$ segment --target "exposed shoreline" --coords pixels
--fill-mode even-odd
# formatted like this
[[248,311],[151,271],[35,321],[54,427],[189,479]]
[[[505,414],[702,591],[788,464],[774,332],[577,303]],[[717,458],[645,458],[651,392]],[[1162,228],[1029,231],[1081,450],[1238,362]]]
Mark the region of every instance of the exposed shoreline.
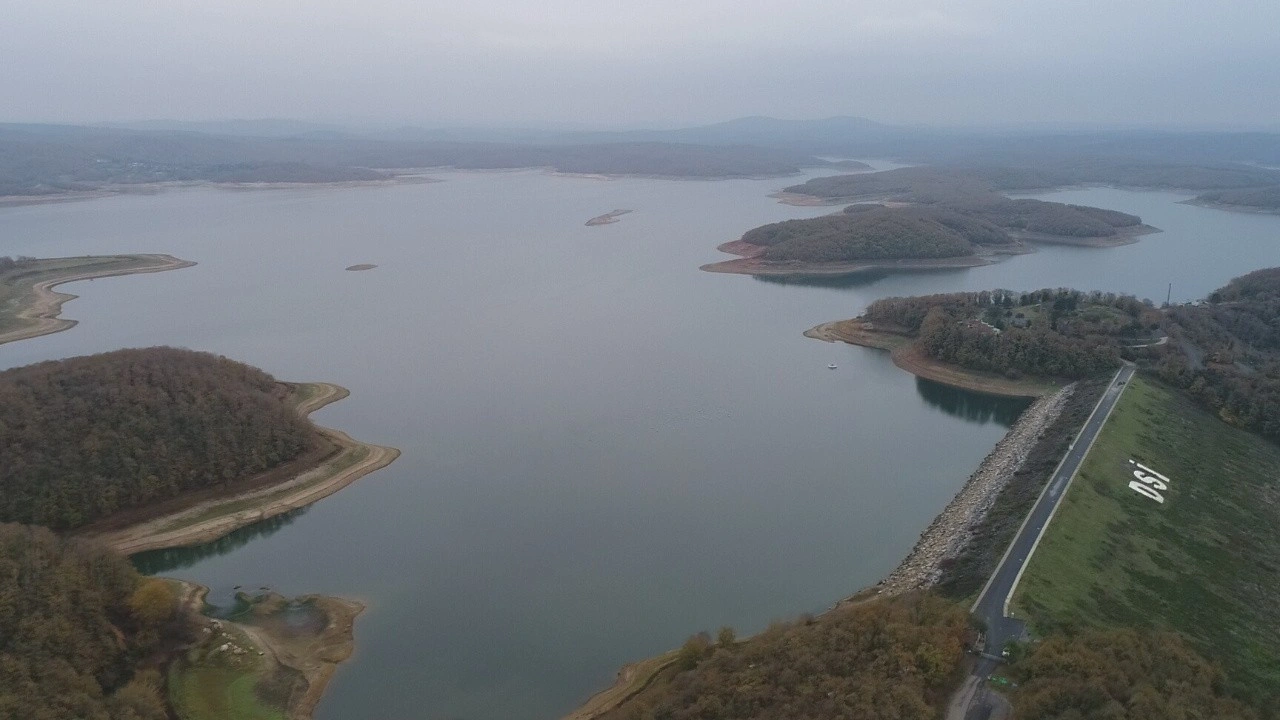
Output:
[[768,248],[737,240],[724,243],[716,247],[718,251],[742,256],[736,259],[700,265],[700,270],[709,272],[781,277],[839,277],[875,271],[897,272],[960,269],[983,266],[997,262],[995,256],[1027,253],[1033,251],[1021,246],[996,251],[993,247],[990,255],[970,255],[951,258],[897,259],[841,262],[810,263],[795,261],[777,261],[763,260],[758,256]]
[[239,191],[303,189],[336,189],[436,183],[444,181],[422,175],[418,169],[405,169],[402,174],[395,174],[385,178],[362,180],[342,180],[311,182],[272,181],[268,182],[220,182],[209,180],[175,181],[114,185],[109,184],[89,190],[77,190],[39,195],[0,195],[0,208],[39,205],[135,195],[155,195],[169,190],[205,188]]
[[[30,297],[13,312],[13,318],[26,325],[0,333],[0,345],[11,342],[38,337],[70,329],[79,321],[59,317],[62,305],[79,297],[75,294],[56,292],[52,288],[67,283],[98,278],[167,271],[195,266],[195,262],[184,260],[165,254],[140,254],[113,256],[85,256],[86,264],[101,263],[116,260],[123,261],[134,260],[135,264],[127,264],[123,267],[109,266],[97,269],[81,270],[74,266],[66,268],[68,274],[37,280],[30,288]],[[77,260],[82,258],[56,258],[50,260]]]
[[[239,528],[309,505],[335,493],[365,476],[390,464],[400,455],[398,449],[360,442],[340,431],[315,425],[325,440],[336,448],[318,463],[298,472],[285,480],[248,490],[205,499],[186,507],[116,529],[95,531],[92,526],[82,534],[102,541],[114,550],[126,555],[152,550],[197,545],[213,541]],[[294,386],[308,393],[297,400],[295,410],[303,417],[350,395],[346,389],[332,383],[312,383]]]
[[1252,214],[1275,215],[1280,214],[1280,208],[1273,208],[1208,201],[1201,201],[1197,197],[1177,202],[1181,204],[1219,210],[1230,212],[1236,212]]
[[[281,709],[288,720],[310,720],[339,664],[350,658],[354,651],[354,620],[366,607],[360,602],[330,596],[307,595],[296,598],[292,603],[313,605],[326,615],[325,627],[310,638],[284,636],[252,623],[209,618],[201,613],[210,588],[189,581],[169,579],[180,587],[180,605],[193,617],[199,619],[202,635],[197,644],[211,644],[230,637],[228,629],[249,641],[248,658],[261,657],[273,664],[295,672],[303,678],[306,690],[300,695],[290,697],[289,707]],[[270,611],[290,602],[282,596],[268,593],[257,600]],[[259,671],[264,675],[272,674],[274,667]]]
[[876,327],[871,323],[856,319],[824,323],[805,331],[804,336],[828,342],[840,342],[889,351],[895,365],[919,377],[955,387],[982,393],[1014,397],[1041,397],[1058,391],[1061,385],[1047,381],[1027,380],[1014,380],[998,375],[973,371],[937,361],[918,352],[914,346],[914,338],[894,329]]

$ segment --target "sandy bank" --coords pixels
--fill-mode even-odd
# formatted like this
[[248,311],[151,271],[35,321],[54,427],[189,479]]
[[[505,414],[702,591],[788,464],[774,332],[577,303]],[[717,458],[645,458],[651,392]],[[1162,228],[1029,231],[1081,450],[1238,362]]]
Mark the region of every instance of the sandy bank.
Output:
[[678,652],[672,651],[665,654],[625,665],[619,671],[613,685],[593,695],[581,706],[565,716],[562,720],[591,720],[614,709],[644,690],[657,678],[660,673],[678,659]]
[[[59,317],[62,305],[79,296],[54,291],[53,287],[72,282],[106,277],[166,271],[194,266],[197,263],[162,254],[49,259],[36,262],[64,261],[70,263],[64,267],[45,271],[36,268],[28,275],[34,281],[27,292],[18,299],[16,308],[11,311],[11,317],[21,325],[0,334],[0,344],[23,340],[67,330],[76,325],[77,321]],[[15,276],[15,282],[23,279]]]
[[[400,450],[361,442],[340,431],[318,426],[320,432],[334,449],[316,464],[281,481],[258,486],[251,480],[246,483],[253,489],[202,499],[194,504],[119,528],[99,531],[91,527],[84,534],[101,540],[118,552],[128,555],[150,550],[196,545],[212,541],[242,527],[313,503],[335,493],[368,474],[387,466],[399,456]],[[296,411],[306,416],[327,405],[347,397],[348,390],[326,382],[295,386],[306,393],[296,400]]]
[[841,342],[891,351],[892,361],[900,368],[922,378],[976,392],[1015,397],[1038,397],[1058,391],[1060,385],[1049,380],[1011,379],[997,374],[974,371],[938,361],[925,355],[914,346],[913,338],[898,329],[877,327],[873,323],[856,319],[825,323],[805,331],[804,336],[829,342]]
[[610,224],[618,222],[618,218],[633,211],[629,209],[616,209],[606,213],[589,219],[585,224],[587,226],[597,226]]
[[177,662],[176,678],[187,672],[199,672],[201,665],[224,668],[229,666],[252,673],[260,690],[257,695],[261,701],[278,709],[290,720],[309,720],[339,664],[352,656],[354,648],[354,619],[365,609],[361,603],[331,596],[306,595],[291,600],[271,592],[257,597],[240,596],[249,606],[232,620],[209,618],[201,614],[209,588],[189,582],[174,580],[179,586],[181,603],[189,615],[198,621],[197,642]]

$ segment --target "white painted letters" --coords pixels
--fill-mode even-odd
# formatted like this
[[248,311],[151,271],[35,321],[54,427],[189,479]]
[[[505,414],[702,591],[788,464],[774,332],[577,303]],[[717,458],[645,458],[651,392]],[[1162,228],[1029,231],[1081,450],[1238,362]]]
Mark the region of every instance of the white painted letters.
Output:
[[1170,482],[1167,477],[1133,460],[1129,460],[1129,463],[1137,468],[1133,472],[1133,476],[1138,479],[1129,482],[1129,488],[1136,492],[1157,502],[1163,504],[1164,498],[1161,491],[1167,490]]

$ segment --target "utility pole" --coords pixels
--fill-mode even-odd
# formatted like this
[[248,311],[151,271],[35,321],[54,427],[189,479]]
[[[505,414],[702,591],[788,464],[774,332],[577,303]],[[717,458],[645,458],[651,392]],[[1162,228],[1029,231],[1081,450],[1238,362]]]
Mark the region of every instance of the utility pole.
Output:
[[1167,306],[1171,304],[1171,290],[1172,284],[1170,281],[1168,288],[1167,296],[1165,305]]

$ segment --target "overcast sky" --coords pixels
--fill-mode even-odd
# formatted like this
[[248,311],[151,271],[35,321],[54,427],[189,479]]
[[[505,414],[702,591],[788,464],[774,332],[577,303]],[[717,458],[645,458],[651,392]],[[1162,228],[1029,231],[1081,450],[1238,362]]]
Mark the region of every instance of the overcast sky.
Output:
[[1067,121],[1134,124],[1280,126],[1280,0],[1194,2],[1147,0],[558,0],[291,0],[0,0],[0,119],[11,121],[279,118],[348,122],[533,124],[564,123],[591,126],[638,126],[704,122],[758,114],[792,118],[857,115],[883,121],[938,125]]

